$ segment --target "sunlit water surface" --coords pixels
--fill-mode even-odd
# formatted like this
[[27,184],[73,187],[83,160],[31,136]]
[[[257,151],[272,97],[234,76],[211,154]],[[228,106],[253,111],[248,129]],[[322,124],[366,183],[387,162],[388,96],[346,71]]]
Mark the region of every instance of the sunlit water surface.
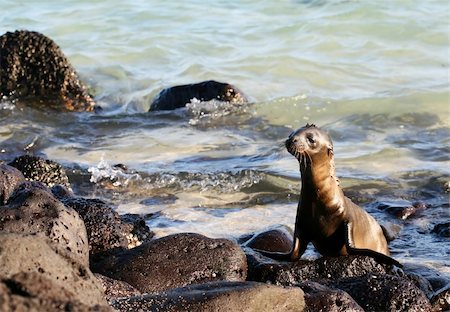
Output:
[[[390,247],[394,256],[403,262],[426,264],[450,276],[450,254],[449,239],[430,233],[435,224],[449,222],[450,140],[449,65],[449,5],[447,1],[319,1],[217,1],[207,4],[194,0],[179,2],[155,1],[45,1],[21,3],[5,0],[0,5],[0,33],[21,29],[38,30],[57,42],[104,109],[99,115],[62,113],[33,109],[23,103],[0,102],[0,125],[1,159],[8,161],[26,151],[58,161],[68,167],[73,188],[77,195],[99,197],[114,203],[120,213],[138,213],[146,216],[148,225],[159,236],[180,232],[197,232],[213,237],[232,237],[278,224],[293,225],[300,187],[297,161],[285,150],[283,143],[291,131],[310,122],[327,129],[334,141],[337,172],[346,194],[385,224],[398,224],[402,229]],[[187,108],[169,112],[147,112],[152,99],[163,87],[211,79],[233,83],[247,94],[252,103],[242,107],[192,101]],[[426,207],[404,221],[378,209],[380,202],[403,205],[421,204]],[[113,166],[122,163],[130,169],[125,172]],[[311,247],[306,256],[316,257]]]

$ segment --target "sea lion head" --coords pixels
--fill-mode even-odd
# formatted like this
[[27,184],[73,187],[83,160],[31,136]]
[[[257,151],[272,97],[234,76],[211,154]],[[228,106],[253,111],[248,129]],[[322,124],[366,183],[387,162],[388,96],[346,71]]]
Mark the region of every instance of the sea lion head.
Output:
[[285,143],[286,148],[293,156],[297,158],[300,164],[300,169],[303,171],[307,169],[310,169],[314,166],[321,166],[327,164],[334,168],[333,153],[333,145],[331,139],[328,134],[319,128],[312,124],[307,124],[307,125],[291,133]]

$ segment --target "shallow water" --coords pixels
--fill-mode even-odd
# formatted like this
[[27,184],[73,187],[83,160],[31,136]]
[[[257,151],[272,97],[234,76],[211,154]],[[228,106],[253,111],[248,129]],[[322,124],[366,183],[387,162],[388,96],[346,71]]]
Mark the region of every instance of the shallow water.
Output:
[[[300,187],[297,161],[284,150],[283,143],[291,131],[310,122],[325,128],[334,140],[337,172],[346,193],[383,223],[394,223],[401,227],[399,237],[390,244],[393,255],[401,261],[427,264],[450,277],[449,240],[430,233],[434,225],[449,221],[450,143],[449,58],[449,4],[445,1],[380,1],[373,3],[354,1],[219,1],[204,6],[204,2],[192,0],[181,3],[158,1],[135,1],[132,5],[117,1],[68,1],[58,2],[21,3],[2,0],[0,14],[0,33],[21,29],[40,31],[56,41],[92,90],[98,103],[105,108],[101,115],[60,113],[31,108],[25,103],[0,102],[0,159],[9,160],[25,151],[53,159],[68,167],[74,191],[79,195],[101,197],[113,202],[120,213],[142,213],[158,236],[184,231],[197,232],[213,237],[233,237],[277,224],[293,225]],[[251,104],[240,107],[193,101],[187,108],[169,112],[146,112],[154,96],[164,87],[210,79],[231,82],[251,98]],[[404,221],[376,207],[382,203],[420,204],[426,207]],[[126,173],[112,165],[123,163],[130,169]],[[306,256],[315,257],[312,247]]]

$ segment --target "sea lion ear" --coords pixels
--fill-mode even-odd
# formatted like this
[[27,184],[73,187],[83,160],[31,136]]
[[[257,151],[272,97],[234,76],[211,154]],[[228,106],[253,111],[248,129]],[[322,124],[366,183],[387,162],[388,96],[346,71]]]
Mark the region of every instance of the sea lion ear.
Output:
[[334,155],[333,146],[332,145],[328,145],[327,147],[328,151],[328,156],[330,156]]

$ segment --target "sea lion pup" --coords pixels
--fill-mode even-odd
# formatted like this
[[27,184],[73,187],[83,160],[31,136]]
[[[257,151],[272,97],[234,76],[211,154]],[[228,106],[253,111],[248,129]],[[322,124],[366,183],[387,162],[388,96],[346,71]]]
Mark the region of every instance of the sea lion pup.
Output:
[[40,104],[47,107],[71,111],[93,111],[95,105],[94,101],[87,91],[86,87],[79,79],[74,69],[54,41],[40,33],[29,31],[17,31],[6,33],[0,36],[0,98],[7,97],[20,100],[24,99],[35,104]]
[[295,225],[294,236],[294,244],[290,253],[262,252],[266,256],[281,260],[298,260],[305,251],[310,241],[323,256],[334,256],[352,254],[370,255],[381,262],[401,266],[397,261],[390,257],[386,239],[380,226],[374,218],[344,195],[335,174],[335,170],[332,141],[326,133],[314,125],[307,125],[291,134],[285,143],[287,150],[299,161],[302,184]]
[[247,99],[242,92],[231,84],[219,82],[212,80],[201,82],[200,83],[176,86],[164,89],[157,96],[151,105],[149,111],[164,110],[172,110],[183,107],[193,99],[195,98],[200,101],[207,101],[215,99],[221,101],[239,104],[247,103]]

